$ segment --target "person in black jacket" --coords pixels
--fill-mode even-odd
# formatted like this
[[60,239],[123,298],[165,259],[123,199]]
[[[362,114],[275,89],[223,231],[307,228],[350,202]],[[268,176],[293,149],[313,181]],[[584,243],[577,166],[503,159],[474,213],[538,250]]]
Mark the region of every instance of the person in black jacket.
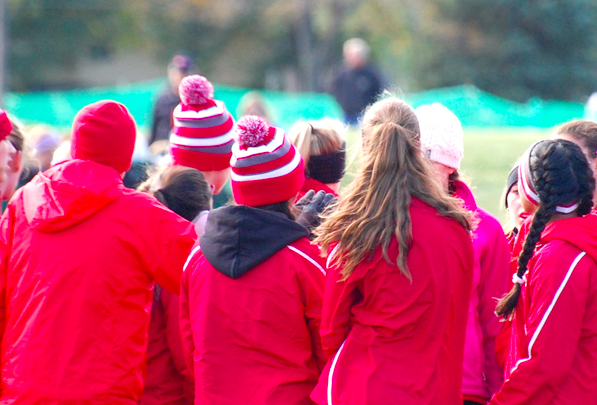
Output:
[[332,83],[331,92],[343,110],[345,115],[345,122],[350,125],[358,125],[358,119],[365,108],[370,104],[376,101],[377,96],[384,91],[385,84],[385,80],[379,71],[369,63],[369,47],[365,41],[359,38],[354,38],[346,41],[343,48],[344,60],[344,64],[337,73]]
[[173,57],[171,62],[168,66],[168,75],[169,87],[162,92],[155,103],[149,145],[159,140],[168,140],[172,126],[172,113],[174,109],[180,102],[178,88],[183,78],[190,74],[193,68],[193,61],[189,56],[178,54]]

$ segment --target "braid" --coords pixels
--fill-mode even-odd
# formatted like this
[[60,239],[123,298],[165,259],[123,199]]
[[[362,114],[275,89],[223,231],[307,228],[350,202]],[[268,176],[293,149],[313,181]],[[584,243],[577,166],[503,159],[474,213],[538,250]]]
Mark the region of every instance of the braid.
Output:
[[[525,240],[522,253],[518,259],[517,277],[523,278],[528,268],[528,264],[534,253],[535,248],[541,237],[543,231],[556,212],[556,206],[576,201],[579,205],[575,213],[580,216],[588,214],[593,206],[592,198],[595,187],[595,180],[591,169],[584,155],[578,146],[568,141],[562,140],[554,140],[550,141],[543,141],[531,151],[530,162],[533,180],[540,201],[540,205],[533,217],[530,230]],[[507,318],[516,308],[521,291],[521,284],[515,283],[511,291],[499,301],[496,307],[496,314]]]
[[[527,270],[528,263],[532,257],[537,243],[539,242],[542,232],[554,213],[556,205],[552,203],[549,207],[547,204],[539,207],[533,218],[530,230],[525,240],[523,250],[518,260],[517,276],[522,278]],[[499,316],[507,317],[513,312],[517,305],[521,290],[521,284],[515,283],[511,291],[500,300],[497,305],[495,313]]]

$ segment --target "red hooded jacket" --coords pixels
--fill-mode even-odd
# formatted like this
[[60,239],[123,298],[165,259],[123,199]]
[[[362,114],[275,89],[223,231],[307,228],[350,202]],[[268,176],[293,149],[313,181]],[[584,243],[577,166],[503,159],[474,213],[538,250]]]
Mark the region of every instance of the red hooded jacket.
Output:
[[155,281],[176,293],[184,262],[194,242],[195,234],[192,224],[165,208],[153,197],[125,188],[116,169],[90,161],[71,160],[39,174],[14,196],[2,218],[1,227],[2,257],[0,298],[6,315],[2,343],[1,369],[3,390],[0,404],[136,404],[142,392],[147,333]]
[[[363,261],[346,281],[341,281],[340,266],[332,266],[328,272],[323,308],[321,332],[323,348],[330,358],[311,397],[319,405],[352,404],[382,404],[423,405],[429,404],[462,405],[461,394],[465,335],[474,264],[474,255],[471,237],[456,221],[439,215],[435,209],[414,198],[410,206],[412,225],[412,245],[407,258],[412,278],[412,282],[400,272],[396,265],[387,263],[378,248],[371,260]],[[389,258],[397,258],[398,244],[395,239],[389,246]]]
[[183,272],[181,292],[181,326],[187,362],[195,377],[195,403],[205,405],[304,405],[311,404],[309,396],[325,363],[320,343],[319,332],[325,275],[325,268],[317,248],[306,238],[308,231],[282,214],[240,205],[220,208],[210,211],[205,232],[201,237],[201,247],[194,250]]
[[591,214],[581,218],[572,218],[559,220],[547,225],[529,263],[526,279],[513,317],[511,346],[506,373],[507,379],[499,392],[491,400],[490,405],[593,404],[597,402],[597,215]]

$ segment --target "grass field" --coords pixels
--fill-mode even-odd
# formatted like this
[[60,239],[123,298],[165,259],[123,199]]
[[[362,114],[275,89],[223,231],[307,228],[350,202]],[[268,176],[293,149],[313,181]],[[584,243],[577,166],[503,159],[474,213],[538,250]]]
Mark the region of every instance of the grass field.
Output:
[[[500,209],[501,197],[509,171],[529,145],[535,141],[550,136],[551,129],[517,128],[464,128],[464,146],[465,150],[460,172],[466,182],[472,189],[478,205],[495,215],[501,222],[505,222],[505,212]],[[347,134],[349,148],[355,144],[358,138],[358,132],[352,131]],[[352,178],[351,171],[354,172],[354,164],[343,180],[343,185],[348,184]]]

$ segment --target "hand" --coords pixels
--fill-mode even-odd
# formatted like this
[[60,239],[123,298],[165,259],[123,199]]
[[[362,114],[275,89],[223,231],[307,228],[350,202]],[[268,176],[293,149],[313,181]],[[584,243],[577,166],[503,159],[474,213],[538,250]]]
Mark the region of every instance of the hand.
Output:
[[302,211],[297,220],[298,223],[306,227],[310,232],[320,224],[321,220],[320,214],[324,211],[326,207],[335,202],[335,196],[330,193],[326,193],[322,190],[316,193],[314,190],[309,190],[294,206]]

